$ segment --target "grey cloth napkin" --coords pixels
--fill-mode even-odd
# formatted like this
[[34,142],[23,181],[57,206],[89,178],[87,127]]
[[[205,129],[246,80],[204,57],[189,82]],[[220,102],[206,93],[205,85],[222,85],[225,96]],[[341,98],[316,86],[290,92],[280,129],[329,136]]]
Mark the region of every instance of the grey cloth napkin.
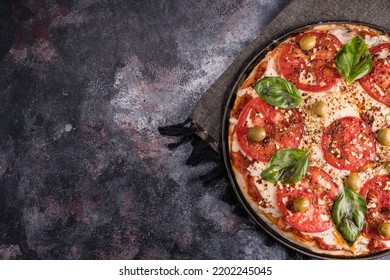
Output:
[[292,0],[276,17],[270,24],[241,54],[224,72],[204,94],[195,107],[190,116],[193,125],[197,127],[196,134],[208,143],[214,150],[218,152],[220,147],[223,115],[228,96],[241,72],[248,63],[264,48],[274,40],[293,30],[303,26],[324,21],[355,21],[368,23],[388,29],[390,29],[390,0],[352,0],[348,1],[338,0]]

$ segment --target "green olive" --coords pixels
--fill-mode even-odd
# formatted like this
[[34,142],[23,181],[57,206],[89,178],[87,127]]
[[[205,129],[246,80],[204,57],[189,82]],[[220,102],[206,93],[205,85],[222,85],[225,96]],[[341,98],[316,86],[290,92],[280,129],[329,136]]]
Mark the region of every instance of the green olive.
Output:
[[356,192],[359,192],[361,187],[362,187],[363,183],[359,175],[359,174],[354,172],[350,174],[345,182],[345,183],[348,187]]
[[378,142],[382,145],[386,146],[390,146],[390,128],[383,128],[379,130],[378,129],[377,138]]
[[261,127],[253,127],[249,129],[248,134],[248,139],[251,141],[258,142],[263,140],[266,136],[266,131]]
[[328,109],[328,105],[323,101],[319,101],[314,104],[312,109],[314,114],[318,116],[323,117],[327,114]]
[[299,44],[301,48],[301,49],[306,50],[310,50],[315,47],[316,43],[316,37],[314,36],[308,35],[310,36],[304,36],[300,39]]
[[296,212],[303,212],[307,210],[308,210],[309,206],[310,206],[310,202],[308,198],[306,197],[299,197],[295,199],[293,203],[293,207]]
[[388,222],[383,222],[385,223],[381,223],[378,227],[378,232],[381,236],[385,238],[389,238],[390,236],[390,223]]
[[384,164],[384,167],[387,172],[390,173],[390,162],[388,162]]

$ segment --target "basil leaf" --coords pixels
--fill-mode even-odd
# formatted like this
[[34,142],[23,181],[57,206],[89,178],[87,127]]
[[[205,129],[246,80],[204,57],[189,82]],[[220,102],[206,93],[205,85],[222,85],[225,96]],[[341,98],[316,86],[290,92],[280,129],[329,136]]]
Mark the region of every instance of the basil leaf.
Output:
[[298,182],[307,172],[309,164],[309,158],[308,156],[309,152],[298,149],[292,148],[286,148],[276,152],[271,159],[269,163],[269,167],[262,172],[261,175],[264,180],[268,181],[273,183],[280,182],[284,184],[290,184]]
[[285,108],[289,109],[297,107],[302,100],[301,94],[295,86],[291,83],[282,78],[276,77],[265,77],[258,81],[254,86],[254,88],[258,95],[267,103],[276,107]]
[[370,72],[373,64],[371,55],[366,44],[360,36],[356,36],[348,43],[343,45],[343,46],[339,51],[336,58],[336,67],[338,71],[346,80],[349,85],[354,81],[361,78]]
[[367,211],[366,201],[361,195],[357,193],[345,186],[344,187],[337,197],[332,209],[332,220],[337,229],[344,238],[348,245],[352,246],[356,239],[359,233],[362,229],[365,221],[365,215]]

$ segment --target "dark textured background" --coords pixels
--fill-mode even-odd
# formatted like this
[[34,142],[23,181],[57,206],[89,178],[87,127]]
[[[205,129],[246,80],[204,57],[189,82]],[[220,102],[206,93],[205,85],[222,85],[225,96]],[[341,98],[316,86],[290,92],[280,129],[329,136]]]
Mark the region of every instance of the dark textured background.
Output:
[[275,242],[259,229],[239,205],[229,184],[222,179],[216,186],[204,187],[197,177],[212,168],[212,163],[194,167],[185,166],[184,162],[191,150],[189,143],[169,151],[165,145],[176,140],[158,135],[157,126],[184,121],[203,93],[286,4],[287,0],[240,0],[209,1],[205,0],[171,1],[107,1],[1,0],[0,5],[0,259],[9,259],[284,259],[303,257]]

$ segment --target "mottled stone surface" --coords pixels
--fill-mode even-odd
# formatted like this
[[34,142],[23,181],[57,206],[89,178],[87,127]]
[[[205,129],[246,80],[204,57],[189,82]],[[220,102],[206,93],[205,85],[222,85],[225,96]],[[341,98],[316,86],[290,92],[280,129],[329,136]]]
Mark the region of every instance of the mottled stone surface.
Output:
[[197,177],[210,169],[211,163],[189,168],[184,162],[191,150],[189,143],[169,151],[165,145],[176,140],[158,135],[157,126],[183,121],[204,92],[242,50],[286,4],[287,0],[161,1],[91,1],[18,0],[20,1],[0,1],[0,258],[5,259],[286,259],[302,257],[269,238],[248,216],[238,202],[229,184],[222,180],[216,186],[204,187]]

